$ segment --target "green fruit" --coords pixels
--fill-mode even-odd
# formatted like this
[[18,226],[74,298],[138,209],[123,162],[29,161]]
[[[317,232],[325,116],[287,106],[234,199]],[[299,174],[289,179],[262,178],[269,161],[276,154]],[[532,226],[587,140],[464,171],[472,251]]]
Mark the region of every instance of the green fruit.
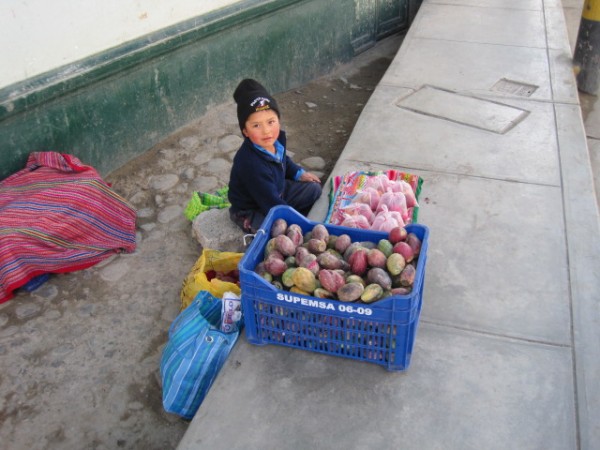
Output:
[[393,244],[387,239],[381,239],[378,243],[377,248],[382,252],[383,252],[387,259],[392,253],[393,251]]
[[360,297],[363,302],[367,303],[371,303],[378,300],[382,297],[383,293],[383,288],[379,284],[373,283],[366,286],[363,292]]
[[294,284],[293,279],[293,275],[296,269],[296,268],[291,267],[286,270],[285,271],[282,275],[282,282],[285,287],[290,288],[295,285]]

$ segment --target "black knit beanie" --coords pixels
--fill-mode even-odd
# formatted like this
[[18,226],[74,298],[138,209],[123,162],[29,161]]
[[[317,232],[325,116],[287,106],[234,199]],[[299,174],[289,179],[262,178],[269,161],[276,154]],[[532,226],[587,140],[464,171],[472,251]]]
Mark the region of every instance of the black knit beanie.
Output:
[[273,110],[280,117],[279,108],[275,100],[260,83],[252,79],[243,79],[239,84],[234,92],[233,97],[237,105],[237,113],[240,130],[243,130],[248,117],[255,112],[267,110]]

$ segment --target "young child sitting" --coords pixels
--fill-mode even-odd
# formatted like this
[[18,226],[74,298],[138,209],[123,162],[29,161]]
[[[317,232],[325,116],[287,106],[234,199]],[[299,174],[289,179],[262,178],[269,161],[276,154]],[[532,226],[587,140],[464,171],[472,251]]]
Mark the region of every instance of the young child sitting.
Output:
[[230,218],[246,233],[256,233],[270,209],[277,205],[287,205],[306,216],[321,194],[320,179],[315,175],[306,171],[286,155],[286,136],[284,131],[280,129],[280,112],[275,100],[260,83],[251,79],[246,79],[240,82],[233,95],[234,99],[237,104],[237,115],[240,128],[245,138],[243,143],[235,155],[230,175],[228,197],[230,204]]

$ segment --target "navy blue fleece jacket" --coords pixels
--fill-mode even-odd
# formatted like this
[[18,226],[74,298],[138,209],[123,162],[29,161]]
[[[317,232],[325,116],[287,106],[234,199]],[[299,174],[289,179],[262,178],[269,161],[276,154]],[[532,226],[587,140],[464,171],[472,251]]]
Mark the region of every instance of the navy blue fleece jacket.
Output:
[[278,162],[273,158],[257,149],[247,137],[234,157],[233,164],[230,175],[228,197],[233,213],[240,211],[260,210],[265,216],[273,206],[287,204],[283,198],[286,179],[293,180],[301,167],[295,163],[287,156],[286,147],[286,136],[284,131],[280,131],[278,141],[284,146],[283,161]]

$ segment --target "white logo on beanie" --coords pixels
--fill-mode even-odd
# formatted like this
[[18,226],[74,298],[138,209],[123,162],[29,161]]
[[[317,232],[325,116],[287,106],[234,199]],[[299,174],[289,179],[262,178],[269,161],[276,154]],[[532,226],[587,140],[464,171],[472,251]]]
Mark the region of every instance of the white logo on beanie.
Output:
[[250,106],[256,109],[256,111],[270,109],[270,103],[271,103],[269,99],[264,97],[256,97],[250,104]]

